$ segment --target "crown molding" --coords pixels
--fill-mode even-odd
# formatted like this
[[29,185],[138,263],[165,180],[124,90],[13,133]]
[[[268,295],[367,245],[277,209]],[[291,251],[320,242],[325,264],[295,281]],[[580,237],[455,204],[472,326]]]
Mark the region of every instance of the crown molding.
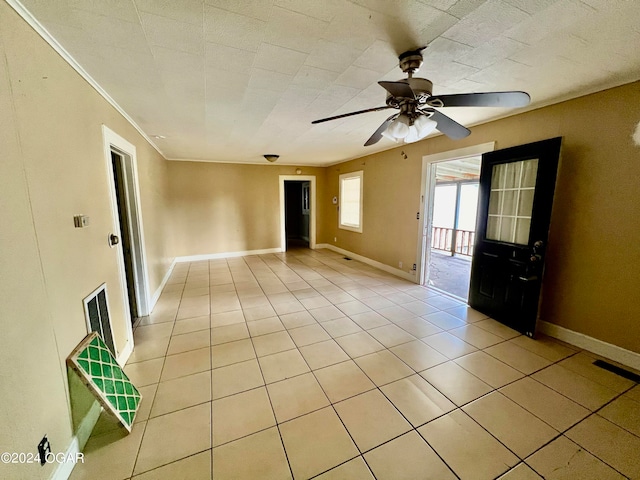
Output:
[[5,0],[9,6],[13,8],[19,16],[41,36],[70,66],[114,108],[135,128],[138,132],[162,157],[166,159],[165,155],[146,133],[142,129],[126,112],[89,74],[57,40],[52,35],[18,0]]

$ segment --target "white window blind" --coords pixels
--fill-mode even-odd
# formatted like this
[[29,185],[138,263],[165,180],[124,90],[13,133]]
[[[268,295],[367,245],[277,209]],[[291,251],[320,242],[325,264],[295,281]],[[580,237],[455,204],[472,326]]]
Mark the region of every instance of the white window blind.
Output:
[[340,194],[339,225],[340,228],[362,233],[362,208],[363,186],[363,171],[359,171],[351,173],[340,175]]

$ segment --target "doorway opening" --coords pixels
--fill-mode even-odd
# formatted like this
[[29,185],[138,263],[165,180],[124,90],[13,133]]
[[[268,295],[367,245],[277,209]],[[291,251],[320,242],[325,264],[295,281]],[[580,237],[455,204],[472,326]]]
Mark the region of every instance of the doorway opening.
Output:
[[481,160],[481,155],[475,155],[431,164],[434,180],[430,186],[429,198],[433,200],[427,204],[429,224],[425,226],[430,232],[430,240],[426,257],[428,262],[427,273],[424,284],[438,289],[466,301],[468,299],[471,269],[471,262],[475,240],[476,218]]
[[284,181],[285,207],[285,226],[286,250],[294,248],[309,248],[310,220],[310,181]]
[[112,235],[119,239],[110,246],[119,250],[119,267],[124,306],[127,310],[123,313],[129,327],[137,318],[149,315],[151,308],[151,302],[149,294],[144,236],[137,170],[137,156],[135,146],[103,125],[104,152],[107,165],[109,188],[111,199],[113,226]]
[[131,221],[129,212],[130,208],[130,201],[127,189],[125,162],[124,154],[120,153],[112,148],[111,155],[112,167],[119,225],[122,259],[124,265],[125,275],[125,280],[129,310],[132,323],[140,316],[136,298],[133,253],[133,239],[131,231]]
[[314,249],[316,242],[316,177],[311,175],[279,175],[280,191],[281,251],[285,252],[292,248],[307,248]]

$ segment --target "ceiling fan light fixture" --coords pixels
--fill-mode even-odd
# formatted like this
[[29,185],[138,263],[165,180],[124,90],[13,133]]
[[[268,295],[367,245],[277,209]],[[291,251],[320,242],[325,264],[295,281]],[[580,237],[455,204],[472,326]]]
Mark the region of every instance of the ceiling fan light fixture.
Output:
[[405,135],[403,139],[405,143],[412,143],[421,140],[427,136],[436,129],[438,123],[431,119],[426,115],[419,115],[413,122],[409,127],[407,134]]
[[266,160],[273,163],[274,162],[278,160],[279,156],[280,155],[274,154],[265,154],[263,155]]
[[409,128],[409,132],[404,139],[405,144],[406,143],[412,143],[417,141],[421,139],[419,132],[415,125],[411,125]]
[[386,130],[381,133],[381,135],[384,137],[395,142],[398,142],[398,139],[390,134],[387,130]]
[[436,122],[425,115],[421,115],[414,121],[414,125],[417,129],[418,133],[420,139],[424,138],[435,130],[437,126],[437,122]]
[[406,137],[409,133],[409,119],[406,115],[402,114],[389,125],[386,131],[390,136],[396,139],[402,139]]

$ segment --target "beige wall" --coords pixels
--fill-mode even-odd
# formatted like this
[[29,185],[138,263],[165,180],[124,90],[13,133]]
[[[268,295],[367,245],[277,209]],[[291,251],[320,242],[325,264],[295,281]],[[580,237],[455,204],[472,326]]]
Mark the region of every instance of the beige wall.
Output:
[[[38,241],[32,219],[28,187],[17,134],[14,109],[11,98],[2,92],[9,92],[11,86],[6,66],[4,44],[0,41],[0,112],[0,181],[0,322],[2,330],[0,337],[0,397],[2,404],[0,411],[0,452],[33,452],[41,437],[46,433],[60,441],[65,448],[71,436],[67,402],[54,332],[53,319],[48,309],[47,295],[38,252]],[[0,468],[0,478],[48,478],[54,469],[51,465],[22,467],[2,464]],[[4,33],[4,7],[0,5],[0,36]]]
[[[172,254],[176,257],[260,250],[281,247],[279,175],[295,175],[296,166],[263,165],[247,165],[215,163],[171,161],[168,165],[169,179],[170,244]],[[318,199],[324,197],[324,168],[300,167],[303,175],[315,176]],[[318,203],[317,218],[322,216],[322,206]]]
[[[415,263],[418,243],[418,223],[415,216],[420,204],[421,161],[423,156],[493,141],[498,149],[563,135],[563,148],[550,234],[541,316],[544,320],[636,352],[640,352],[640,304],[634,300],[640,285],[637,267],[640,263],[640,190],[638,186],[640,175],[640,147],[632,145],[631,135],[640,119],[640,82],[628,85],[472,128],[472,134],[460,142],[441,136],[330,167],[327,174],[327,202],[338,193],[338,174],[364,169],[364,232],[359,234],[337,229],[337,209],[329,209],[321,227],[321,240],[397,268],[399,260],[406,266]],[[401,158],[400,150],[407,152],[408,159]]]
[[174,258],[166,240],[169,235],[170,227],[168,220],[169,191],[168,184],[168,163],[151,145],[140,138],[130,125],[123,123],[121,128],[128,127],[126,139],[138,139],[135,144],[137,152],[138,180],[140,192],[140,206],[142,214],[149,288],[149,295],[153,296],[159,288]]
[[[327,207],[320,242],[330,244],[364,256],[395,268],[402,262],[404,271],[408,271],[415,261],[418,232],[418,222],[416,215],[419,210],[419,199],[421,183],[419,171],[420,163],[415,155],[411,160],[405,160],[400,153],[402,149],[394,149],[389,151],[333,166],[327,168],[327,192],[329,197],[322,200]],[[332,204],[331,198],[339,195],[339,175],[363,170],[363,234],[338,228],[338,206]]]
[[[113,224],[102,138],[103,123],[137,147],[142,211],[145,231],[151,293],[158,287],[172,260],[166,253],[165,241],[166,163],[121,115],[117,112],[4,3],[0,1],[0,169],[1,238],[0,305],[1,336],[0,389],[3,451],[34,452],[41,437],[47,433],[55,452],[64,451],[70,443],[72,432],[65,361],[70,352],[87,333],[83,310],[82,298],[106,281],[117,348],[123,350],[126,339],[123,294],[120,287],[117,250],[109,248],[107,240]],[[47,478],[54,466],[2,466],[1,478]],[[90,227],[74,229],[73,217],[76,213],[90,216]]]

